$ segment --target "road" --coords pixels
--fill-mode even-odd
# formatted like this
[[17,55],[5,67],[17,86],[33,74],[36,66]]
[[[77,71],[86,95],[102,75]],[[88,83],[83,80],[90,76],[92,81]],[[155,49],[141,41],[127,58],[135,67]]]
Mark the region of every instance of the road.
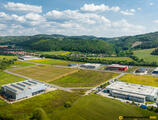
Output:
[[[17,76],[28,80],[35,80],[39,82],[41,82],[51,87],[55,88],[69,92],[72,92],[73,88],[74,90],[77,89],[91,89],[94,87],[76,87],[66,88],[52,84],[49,84],[39,80],[30,78],[30,77],[25,76],[15,73],[12,72],[7,70],[4,70],[4,72]],[[11,70],[10,68],[9,70]]]
[[99,86],[109,82],[109,83],[112,82],[117,79],[121,77],[127,73],[121,73],[121,74],[105,82],[95,87],[90,90],[89,90],[84,94],[86,95],[90,94],[92,91],[97,90],[97,87],[99,87]]
[[[62,90],[70,92],[72,92],[73,88],[74,90],[77,89],[91,89],[87,91],[85,95],[86,95],[90,93],[94,90],[96,90],[96,88],[103,84],[108,83],[106,82],[110,82],[114,80],[119,78],[125,74],[127,73],[116,71],[108,71],[104,70],[92,69],[87,69],[78,67],[75,69],[81,69],[88,70],[97,71],[108,72],[117,73],[121,74],[117,76],[116,77],[109,80],[95,87],[74,87],[66,88],[52,84],[50,84],[43,82],[43,83],[48,85],[49,86]],[[26,61],[23,62],[32,63],[36,65],[33,65],[29,66],[14,68],[8,69],[3,72],[5,72],[16,76],[24,78],[30,80],[35,80],[39,82],[42,82],[39,80],[37,80],[26,76],[15,73],[14,73],[8,70],[17,69],[24,68],[40,65],[50,65],[48,64],[43,64],[37,63]],[[69,68],[71,67],[65,66],[51,65],[49,66],[61,67],[65,68]]]

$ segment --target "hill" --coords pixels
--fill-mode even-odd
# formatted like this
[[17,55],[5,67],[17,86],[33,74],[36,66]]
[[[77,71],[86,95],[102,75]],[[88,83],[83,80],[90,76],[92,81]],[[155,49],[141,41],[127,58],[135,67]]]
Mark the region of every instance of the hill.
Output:
[[81,36],[68,36],[56,34],[49,35],[45,34],[40,34],[32,36],[12,36],[0,37],[0,44],[13,44],[28,48],[34,50],[46,51],[57,50],[76,51],[84,52],[99,53],[103,53],[110,54],[114,53],[115,50],[116,52],[116,53],[122,50],[135,49],[143,49],[154,48],[158,47],[158,32],[152,32],[154,33],[150,33],[132,36],[128,36],[109,38],[102,37],[88,36],[85,35]]
[[115,45],[115,46],[119,46],[119,47],[124,49],[125,50],[130,48],[134,48],[139,49],[137,48],[143,49],[154,48],[158,47],[158,32],[152,32],[154,33],[140,34],[142,35],[131,36],[127,36],[115,38],[108,39],[107,41]]
[[44,36],[40,37],[41,36],[34,36],[29,40],[17,43],[16,44],[16,45],[25,47],[33,50],[44,51],[50,51],[54,50],[57,51],[61,50],[68,51],[75,51],[95,53],[104,53],[110,55],[114,52],[112,45],[102,40],[96,39],[92,39],[94,40],[87,38],[60,38],[62,37],[54,38],[44,38]]

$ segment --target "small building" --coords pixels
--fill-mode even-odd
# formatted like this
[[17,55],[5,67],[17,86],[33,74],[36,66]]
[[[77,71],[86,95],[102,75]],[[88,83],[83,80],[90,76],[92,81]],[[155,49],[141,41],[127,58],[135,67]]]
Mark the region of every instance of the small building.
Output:
[[148,73],[147,69],[145,68],[140,68],[136,70],[135,73],[136,74],[143,75]]
[[41,59],[41,58],[33,56],[21,56],[23,57],[19,57],[19,60],[32,60]]
[[123,99],[128,100],[139,102],[143,102],[144,103],[146,101],[156,101],[158,94],[158,87],[154,87],[143,85],[129,83],[117,81],[113,83],[106,87],[104,91],[103,89],[103,93],[106,89],[106,93],[107,91],[111,96],[116,97]]
[[69,64],[68,67],[77,67],[79,65],[75,63],[71,63],[73,64]]
[[96,69],[100,67],[102,65],[100,64],[88,63],[80,65],[80,67],[90,69]]
[[158,75],[158,67],[154,69],[152,73],[154,75]]
[[128,67],[123,65],[115,64],[111,64],[113,65],[108,65],[106,68],[106,70],[112,70],[125,71],[129,68]]
[[25,80],[27,81],[16,82],[18,83],[13,83],[5,85],[2,86],[1,90],[1,94],[6,98],[12,100],[17,100],[33,96],[43,92],[45,92],[45,91],[48,87],[44,84],[40,82],[33,80]]

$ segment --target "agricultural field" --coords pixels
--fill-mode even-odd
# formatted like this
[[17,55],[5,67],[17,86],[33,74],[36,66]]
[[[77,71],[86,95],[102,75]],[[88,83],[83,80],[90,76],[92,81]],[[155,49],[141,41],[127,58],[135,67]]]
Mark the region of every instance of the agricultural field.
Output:
[[47,55],[45,54],[50,55],[67,55],[71,53],[68,51],[50,51],[48,52],[38,52],[38,54],[40,54]]
[[125,75],[119,78],[118,80],[131,83],[138,84],[146,85],[158,87],[158,77],[151,76],[147,76],[143,75],[144,76],[140,75],[128,74],[125,74]]
[[105,60],[118,61],[126,61],[130,62],[134,61],[134,60],[128,57],[87,57],[90,59],[98,59]]
[[[40,59],[36,60],[29,60],[29,62],[37,63],[44,64],[58,65],[63,66],[74,63],[74,62],[70,61],[61,60],[55,59]],[[76,63],[77,62],[75,62],[75,63]]]
[[0,115],[3,116],[7,116],[15,118],[13,119],[16,120],[29,120],[29,118],[32,114],[33,112],[36,108],[40,108],[44,109],[49,117],[54,119],[52,120],[56,120],[54,116],[59,112],[65,110],[64,103],[68,101],[70,101],[72,103],[78,99],[83,93],[78,91],[79,92],[75,92],[71,93],[58,90],[54,91],[36,96],[32,98],[24,100],[23,101],[12,104],[8,104],[0,100]]
[[37,65],[39,66],[24,67],[26,68],[13,69],[9,71],[11,71],[15,73],[16,73],[29,77],[34,79],[39,80],[46,82],[50,82],[65,76],[76,72],[79,70],[75,69],[69,68],[58,67],[46,65]]
[[9,59],[7,60],[16,59],[18,58],[15,56],[0,56],[0,60],[4,58]]
[[148,49],[138,50],[134,51],[134,55],[141,59],[145,59],[143,60],[150,63],[153,62],[157,62],[158,64],[158,56],[156,55],[151,55],[151,52],[156,48],[151,48],[153,49]]
[[22,81],[26,79],[22,78],[9,74],[2,71],[0,71],[0,89],[2,85],[12,83]]
[[58,85],[64,87],[92,87],[100,84],[118,75],[119,75],[119,74],[108,72],[93,71],[89,70],[79,70],[79,71],[74,73],[61,78],[51,82],[50,83]]
[[11,68],[21,67],[32,66],[30,65],[35,65],[35,64],[22,61],[15,61],[13,65],[11,65]]
[[157,114],[140,108],[134,105],[128,105],[130,104],[120,102],[120,101],[108,98],[97,95],[88,95],[90,96],[85,96],[81,98],[74,103],[72,107],[58,114],[57,115],[59,119],[57,120],[74,120],[75,117],[75,120],[118,120],[118,117],[121,116],[142,116],[140,117],[146,116],[155,115]]

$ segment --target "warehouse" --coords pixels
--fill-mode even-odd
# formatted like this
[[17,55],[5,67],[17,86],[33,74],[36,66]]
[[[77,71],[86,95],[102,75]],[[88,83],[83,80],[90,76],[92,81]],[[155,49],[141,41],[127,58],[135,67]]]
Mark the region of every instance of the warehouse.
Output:
[[102,65],[100,64],[88,63],[80,65],[80,67],[90,69],[96,69],[100,67]]
[[106,68],[106,70],[113,70],[126,71],[128,67],[126,66],[121,65],[117,64],[111,64],[113,65],[108,65]]
[[45,91],[47,88],[48,87],[44,84],[34,80],[28,80],[24,81],[15,83],[7,84],[8,85],[3,85],[1,89],[1,94],[6,98],[12,100],[17,100],[33,96],[40,93],[45,92]]
[[157,87],[153,87],[149,86],[141,85],[129,83],[117,81],[113,83],[106,87],[106,90],[105,88],[104,92],[108,92],[111,96],[120,98],[129,100],[139,102],[152,101],[156,101],[158,92],[158,88]]
[[19,60],[32,60],[41,59],[41,58],[33,56],[22,56],[24,57],[19,57]]
[[135,74],[142,75],[149,73],[148,72],[146,68],[140,68],[136,70],[135,73]]
[[153,72],[151,73],[154,75],[158,75],[158,68],[155,68]]

